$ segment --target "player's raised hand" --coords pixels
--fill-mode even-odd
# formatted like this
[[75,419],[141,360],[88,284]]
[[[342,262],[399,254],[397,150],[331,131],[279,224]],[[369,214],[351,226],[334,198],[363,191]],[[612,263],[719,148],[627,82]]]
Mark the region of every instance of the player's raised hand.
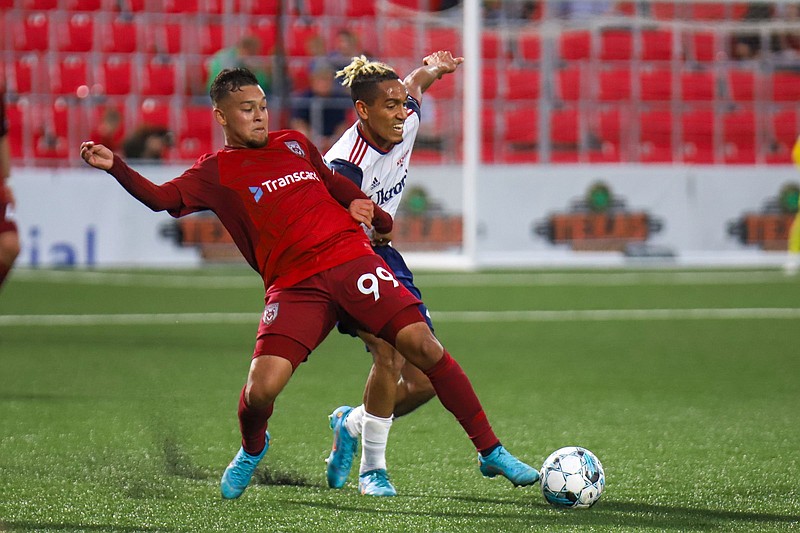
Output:
[[361,223],[367,226],[367,228],[372,228],[372,221],[374,214],[374,201],[367,199],[359,198],[353,200],[349,205],[348,210],[351,216],[356,222]]
[[440,71],[439,78],[445,74],[454,72],[458,67],[464,61],[464,57],[454,57],[450,51],[445,51],[441,50],[428,55],[423,60],[423,65],[438,67]]
[[81,144],[80,153],[81,158],[88,164],[96,168],[104,170],[109,170],[113,164],[113,152],[108,148],[100,144],[96,144],[92,141],[86,141]]

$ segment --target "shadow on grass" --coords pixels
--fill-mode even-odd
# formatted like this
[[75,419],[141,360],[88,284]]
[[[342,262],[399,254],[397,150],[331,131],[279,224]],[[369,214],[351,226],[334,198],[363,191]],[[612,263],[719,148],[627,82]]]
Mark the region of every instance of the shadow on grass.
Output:
[[253,483],[260,485],[284,486],[307,487],[319,487],[320,485],[305,478],[295,473],[287,472],[278,470],[273,467],[269,469],[265,468],[257,469],[253,477]]
[[105,524],[96,525],[64,523],[57,524],[22,521],[17,522],[11,521],[9,522],[0,522],[0,531],[99,531],[132,532],[151,531],[155,532],[162,531],[176,531],[175,529],[169,528],[138,526],[124,526]]
[[[427,517],[434,519],[445,519],[470,518],[478,520],[523,520],[529,525],[553,525],[556,518],[558,525],[566,528],[582,526],[606,527],[611,530],[622,528],[653,528],[662,530],[697,531],[720,528],[724,530],[726,523],[750,523],[754,526],[800,524],[800,515],[705,509],[677,506],[600,501],[592,510],[573,510],[552,508],[543,501],[530,501],[530,513],[524,509],[528,502],[517,500],[460,496],[437,496],[429,494],[418,493],[401,495],[392,501],[398,503],[391,508],[384,505],[376,506],[373,498],[365,498],[364,503],[332,502],[319,502],[287,500],[286,503],[298,506],[370,514]],[[450,510],[453,501],[460,501],[470,504],[470,510]],[[495,512],[484,510],[486,505],[495,505],[500,508]],[[418,498],[427,503],[417,504]]]

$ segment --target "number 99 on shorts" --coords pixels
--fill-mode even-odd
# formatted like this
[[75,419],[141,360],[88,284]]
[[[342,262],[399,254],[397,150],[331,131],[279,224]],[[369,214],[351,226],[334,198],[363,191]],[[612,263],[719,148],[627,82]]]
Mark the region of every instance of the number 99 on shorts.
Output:
[[397,288],[399,284],[390,271],[383,267],[376,267],[375,274],[370,272],[362,275],[358,278],[357,283],[358,290],[365,295],[373,295],[375,301],[378,301],[380,297],[380,280],[387,282],[391,282],[393,288]]

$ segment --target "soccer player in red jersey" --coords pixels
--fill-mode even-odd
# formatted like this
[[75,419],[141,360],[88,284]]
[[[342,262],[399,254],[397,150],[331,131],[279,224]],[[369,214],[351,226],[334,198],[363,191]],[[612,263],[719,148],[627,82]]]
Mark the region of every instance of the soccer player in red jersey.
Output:
[[370,200],[352,182],[328,169],[317,149],[300,133],[289,130],[269,132],[265,95],[250,70],[230,69],[219,73],[210,90],[214,116],[224,131],[225,148],[200,157],[195,165],[173,180],[157,186],[139,174],[106,147],[89,141],[81,144],[80,155],[91,166],[108,171],[133,196],[155,211],[167,210],[175,218],[203,209],[215,212],[250,265],[263,277],[266,300],[247,380],[241,392],[238,413],[243,444],[223,474],[220,485],[223,498],[237,498],[244,492],[257,466],[269,448],[268,422],[275,400],[296,369],[324,339],[338,321],[350,322],[390,343],[428,376],[442,404],[457,418],[479,452],[499,456],[493,475],[504,475],[520,486],[537,482],[539,473],[506,451],[496,437],[465,373],[432,334],[418,308],[420,301],[393,277],[383,260],[374,254],[360,223],[374,227],[379,233],[390,233],[393,220]]
[[10,172],[10,154],[7,121],[5,111],[5,94],[4,87],[0,87],[0,286],[1,288],[10,271],[20,251],[20,245],[14,213],[14,199],[12,191],[7,182]]

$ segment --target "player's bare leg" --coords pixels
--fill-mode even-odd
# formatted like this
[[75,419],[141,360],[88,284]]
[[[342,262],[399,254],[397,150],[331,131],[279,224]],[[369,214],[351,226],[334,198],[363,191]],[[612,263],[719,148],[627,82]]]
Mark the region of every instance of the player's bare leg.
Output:
[[428,377],[419,369],[412,364],[407,362],[403,359],[403,366],[401,372],[401,378],[397,390],[395,400],[394,417],[399,417],[410,413],[433,398],[436,393]]
[[245,490],[257,466],[269,448],[269,434],[267,430],[267,421],[271,415],[275,399],[288,382],[292,375],[292,365],[287,359],[275,356],[264,355],[253,359],[247,379],[240,398],[239,412],[240,428],[242,435],[242,446],[223,474],[220,484],[222,496],[227,499],[238,498]]

